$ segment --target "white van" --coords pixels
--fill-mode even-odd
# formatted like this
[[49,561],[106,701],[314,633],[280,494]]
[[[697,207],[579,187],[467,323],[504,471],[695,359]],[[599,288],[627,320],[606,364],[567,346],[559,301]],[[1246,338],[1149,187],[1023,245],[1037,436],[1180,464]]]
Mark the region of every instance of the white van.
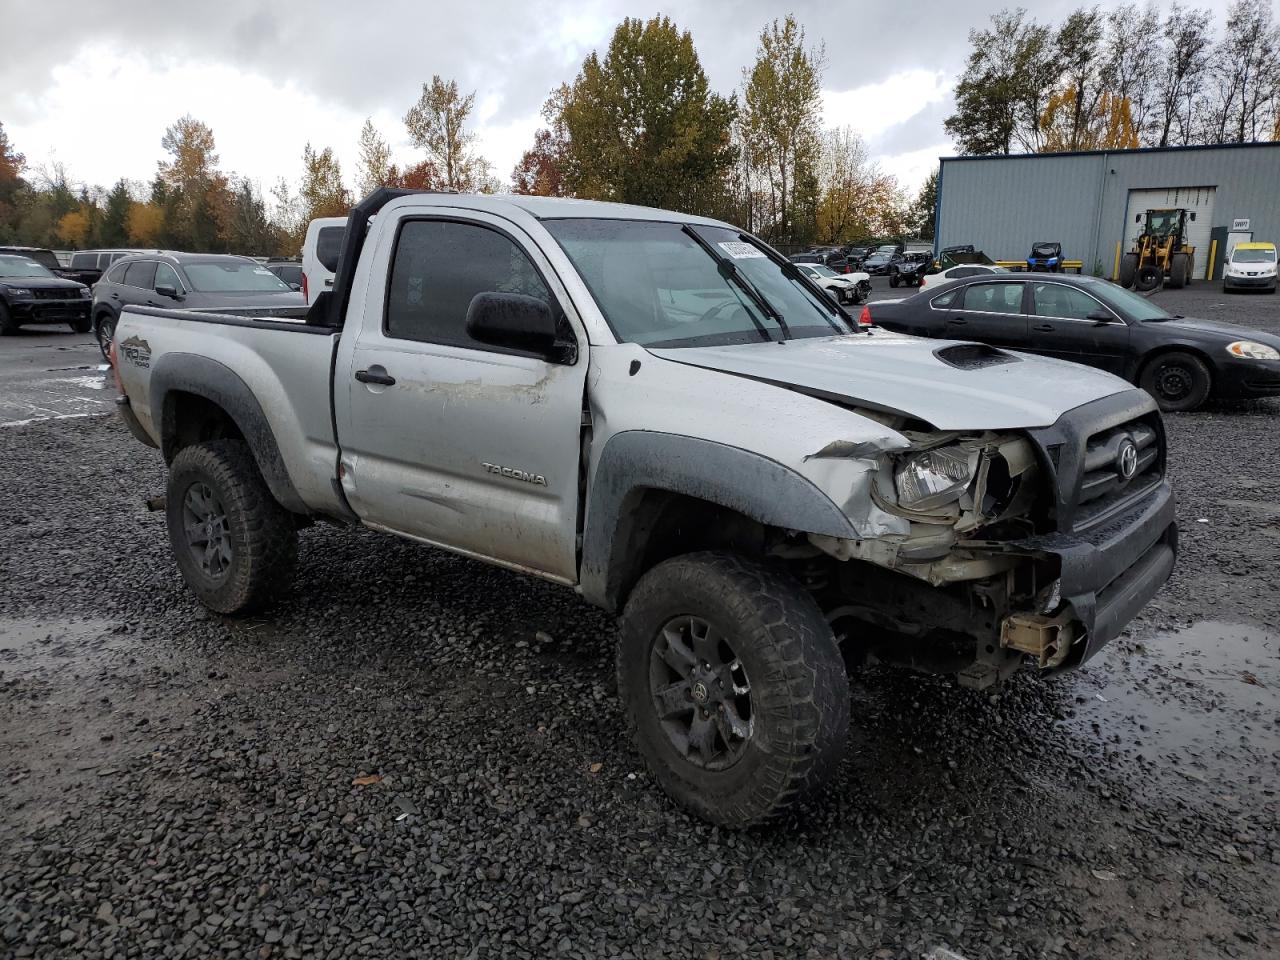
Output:
[[312,220],[308,226],[303,246],[301,289],[309,305],[319,293],[332,288],[347,223],[347,217],[331,217]]

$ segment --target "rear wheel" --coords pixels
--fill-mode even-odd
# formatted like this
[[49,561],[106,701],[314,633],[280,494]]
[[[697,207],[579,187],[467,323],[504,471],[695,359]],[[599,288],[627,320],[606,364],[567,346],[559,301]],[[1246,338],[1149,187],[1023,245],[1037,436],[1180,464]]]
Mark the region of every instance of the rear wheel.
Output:
[[1143,292],[1153,290],[1158,286],[1163,278],[1161,268],[1152,264],[1148,264],[1139,267],[1134,283],[1134,289]]
[[898,274],[894,273],[889,276],[889,283],[892,288],[898,287],[899,283],[899,278]]
[[1118,280],[1121,287],[1130,288],[1133,286],[1136,279],[1138,263],[1138,258],[1137,254],[1130,253],[1125,255],[1121,261]]
[[1212,383],[1211,373],[1205,362],[1194,354],[1178,351],[1157,355],[1145,364],[1139,379],[1139,385],[1153,396],[1162,410],[1171,412],[1190,411],[1202,405],[1209,395]]
[[116,320],[114,316],[109,313],[103,313],[97,323],[96,335],[102,356],[109,361],[110,348],[114,335]]
[[1184,287],[1190,272],[1189,259],[1185,253],[1174,253],[1170,259],[1168,286],[1175,289]]
[[183,578],[204,605],[220,614],[238,614],[265,606],[290,585],[296,560],[297,534],[293,516],[272,497],[247,446],[241,440],[223,439],[183,447],[170,464],[166,501],[166,516],[170,543]]
[[742,829],[775,817],[831,778],[842,754],[849,720],[849,694],[843,662],[830,628],[813,598],[795,579],[730,553],[698,553],[670,559],[647,572],[632,593],[621,620],[617,659],[618,683],[630,734],[658,782],[671,797],[712,823]]

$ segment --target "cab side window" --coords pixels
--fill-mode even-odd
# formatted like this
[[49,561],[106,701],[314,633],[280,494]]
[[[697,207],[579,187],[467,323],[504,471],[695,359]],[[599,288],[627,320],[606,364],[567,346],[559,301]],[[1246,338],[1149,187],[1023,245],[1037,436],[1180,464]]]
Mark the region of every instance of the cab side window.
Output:
[[1107,312],[1097,301],[1077,289],[1057,283],[1038,283],[1033,285],[1034,314],[1038,316],[1084,320],[1097,311]]
[[562,311],[526,253],[504,233],[476,224],[435,220],[411,220],[402,225],[394,254],[387,299],[385,326],[388,337],[478,349],[493,352],[525,354],[472,340],[466,330],[466,314],[475,295],[486,292],[515,293],[542,299],[557,316]]
[[965,310],[993,313],[1018,314],[1022,313],[1023,283],[975,283],[965,288],[964,303]]
[[142,261],[140,262],[133,262],[129,264],[123,281],[125,285],[146,290],[153,289],[157,266],[156,261]]
[[108,283],[121,284],[124,282],[124,275],[130,264],[121,263],[114,266],[107,272],[104,278]]
[[154,288],[167,287],[171,287],[181,294],[185,289],[175,270],[169,264],[163,263],[157,264],[154,280]]

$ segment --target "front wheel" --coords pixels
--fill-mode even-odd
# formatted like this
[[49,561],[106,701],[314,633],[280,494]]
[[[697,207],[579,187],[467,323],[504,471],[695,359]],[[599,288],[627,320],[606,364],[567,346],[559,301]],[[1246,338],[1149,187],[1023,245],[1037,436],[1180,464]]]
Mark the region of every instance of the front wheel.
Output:
[[1180,351],[1174,351],[1158,355],[1145,365],[1139,379],[1139,385],[1154,397],[1161,410],[1169,412],[1183,412],[1197,409],[1208,398],[1212,383],[1210,370],[1203,360],[1193,354]]
[[184,580],[205,606],[221,614],[239,614],[265,606],[289,586],[296,561],[297,534],[293,516],[273,498],[246,444],[241,440],[223,439],[188,446],[179,451],[171,463],[166,495],[166,519],[171,546]]
[[895,288],[899,285],[899,276],[896,274],[890,274],[889,281],[890,287]]
[[101,316],[98,322],[96,332],[97,341],[103,358],[109,360],[111,343],[114,337],[114,332],[116,324],[116,318],[107,312]]
[[1125,255],[1121,262],[1119,270],[1118,282],[1122,287],[1129,288],[1133,287],[1136,278],[1139,259],[1138,255],[1130,253]]
[[812,596],[789,576],[732,554],[706,552],[673,558],[648,571],[633,591],[622,615],[617,655],[618,684],[629,732],[659,784],[675,800],[714,824],[742,829],[772,819],[832,778],[842,754],[849,722],[849,693],[844,665],[831,630]]

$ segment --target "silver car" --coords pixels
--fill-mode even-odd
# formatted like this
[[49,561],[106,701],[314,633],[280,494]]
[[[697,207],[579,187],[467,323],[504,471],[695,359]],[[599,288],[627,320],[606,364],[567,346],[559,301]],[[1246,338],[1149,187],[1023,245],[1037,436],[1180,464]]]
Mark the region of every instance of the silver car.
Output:
[[93,328],[103,354],[107,356],[121,310],[126,306],[143,306],[174,309],[179,308],[225,313],[251,313],[256,316],[301,317],[306,311],[306,302],[302,295],[259,262],[240,256],[167,251],[126,257],[116,262],[94,286],[92,312]]

